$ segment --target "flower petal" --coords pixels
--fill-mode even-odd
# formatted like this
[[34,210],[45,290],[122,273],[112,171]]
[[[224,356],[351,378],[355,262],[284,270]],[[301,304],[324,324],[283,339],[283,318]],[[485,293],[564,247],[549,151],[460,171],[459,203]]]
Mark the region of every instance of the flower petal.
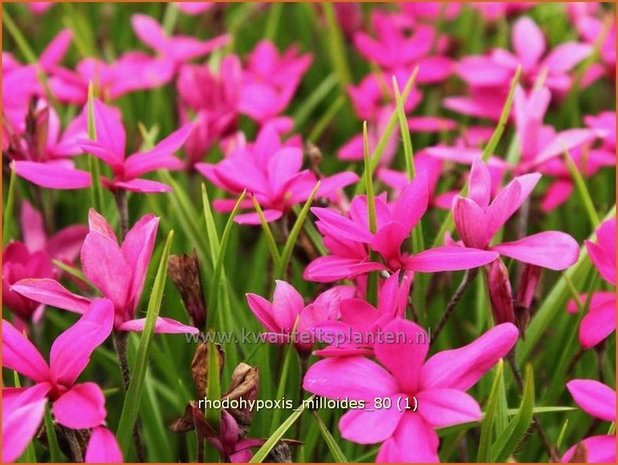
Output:
[[[157,317],[155,323],[154,332],[164,334],[198,334],[199,332],[198,328],[186,325],[169,318]],[[143,332],[146,324],[146,318],[142,318],[140,319],[135,319],[126,321],[119,325],[118,330],[122,331],[126,331]]]
[[567,388],[575,401],[585,412],[596,418],[606,421],[615,421],[616,417],[616,394],[615,390],[604,384],[598,381],[590,379],[576,379],[567,383]]
[[[392,438],[385,441],[380,448],[376,459],[376,463],[439,463],[439,458],[438,453],[439,439],[432,427],[423,420],[422,416],[415,413],[409,412],[403,416]],[[411,437],[414,441],[414,445],[411,447]]]
[[417,254],[410,256],[406,262],[406,269],[419,272],[431,273],[443,271],[451,271],[464,270],[479,267],[489,263],[497,258],[498,254],[494,252],[475,249],[471,248],[454,246],[443,246],[426,250]]
[[101,425],[105,420],[106,415],[105,402],[105,397],[100,387],[96,383],[88,382],[87,383],[77,384],[73,386],[59,398],[53,402],[53,413],[55,418],[58,423],[66,427],[74,429],[91,428]]
[[546,231],[526,237],[517,241],[504,243],[493,246],[491,249],[505,256],[527,263],[554,270],[563,270],[568,268],[577,262],[579,255],[579,247],[576,241],[568,234],[556,231]]
[[123,463],[123,456],[115,436],[109,429],[100,426],[93,429],[90,439],[87,446],[84,459],[85,463],[104,463],[108,464],[113,463]]
[[2,320],[2,362],[4,367],[10,369],[14,370],[26,376],[34,381],[41,382],[48,380],[49,376],[49,367],[35,346],[20,332],[10,323],[6,320]]
[[50,163],[44,163],[18,160],[13,162],[13,166],[16,174],[38,186],[53,189],[64,189],[69,190],[85,188],[91,186],[91,180],[90,173],[70,167],[64,164]]
[[441,428],[459,424],[478,421],[482,418],[482,412],[478,403],[473,397],[462,391],[454,389],[432,389],[418,393],[416,396],[418,403],[418,411],[429,424],[436,428]]
[[375,444],[384,441],[392,436],[405,412],[405,410],[399,411],[395,406],[397,400],[391,400],[392,408],[382,408],[375,411],[372,401],[366,409],[352,409],[342,416],[339,422],[339,428],[342,438],[360,444]]
[[65,288],[58,282],[52,279],[46,278],[40,279],[24,279],[19,281],[10,288],[12,290],[24,296],[37,302],[82,314],[87,310],[91,302],[89,299],[72,293]]

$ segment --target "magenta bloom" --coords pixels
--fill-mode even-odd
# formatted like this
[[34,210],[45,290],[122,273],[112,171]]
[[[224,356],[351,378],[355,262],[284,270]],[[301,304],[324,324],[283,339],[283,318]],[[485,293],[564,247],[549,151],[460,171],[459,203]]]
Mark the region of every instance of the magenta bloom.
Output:
[[210,149],[219,141],[224,141],[234,135],[236,131],[238,113],[237,109],[242,76],[240,60],[234,54],[223,59],[217,72],[212,71],[208,65],[183,65],[180,69],[177,84],[177,89],[179,96],[179,110],[181,121],[185,122],[191,120],[196,115],[195,127],[185,145],[189,167],[202,160]]
[[[616,308],[616,296],[614,291],[599,291],[594,293],[591,299],[589,311],[582,319],[579,330],[579,340],[583,347],[588,348],[595,346],[616,330],[615,312]],[[616,286],[616,219],[611,219],[604,222],[596,231],[597,242],[585,241],[585,245],[588,251],[591,260],[603,279],[612,286]],[[578,308],[572,301],[566,309],[572,313],[577,312]],[[583,294],[582,298],[585,303],[587,296]]]
[[405,273],[400,284],[399,279],[399,272],[396,272],[383,282],[379,291],[377,308],[360,298],[355,297],[343,298],[339,304],[340,319],[336,321],[327,321],[317,325],[320,336],[320,341],[329,344],[326,348],[315,351],[316,355],[327,357],[333,356],[372,355],[377,340],[379,343],[379,334],[384,326],[396,318],[404,318],[412,282],[411,272]]
[[[89,213],[89,232],[85,239],[81,252],[81,262],[85,276],[105,297],[112,301],[115,310],[114,329],[121,331],[143,331],[145,324],[145,318],[135,319],[155,241],[159,219],[152,215],[146,215],[139,220],[127,234],[121,246],[111,227],[101,215],[92,209]],[[78,313],[84,313],[90,304],[90,299],[71,293],[59,283],[51,279],[24,279],[11,288],[24,296],[45,304],[54,306]],[[159,317],[156,322],[155,333],[197,333],[197,328],[184,325],[172,319]]]
[[128,93],[143,90],[157,88],[167,83],[173,78],[174,68],[169,61],[157,59],[141,52],[132,51],[122,54],[116,61],[109,63],[91,57],[85,58],[78,63],[74,71],[59,67],[54,68],[54,72],[49,81],[51,91],[60,102],[78,105],[84,105],[88,99],[88,87],[91,81],[98,91],[98,95],[105,101],[114,100]]
[[121,120],[116,109],[105,105],[100,100],[94,100],[94,111],[96,130],[96,140],[82,140],[79,144],[84,151],[92,154],[111,167],[114,175],[112,179],[103,178],[104,185],[113,191],[122,190],[145,193],[167,192],[171,191],[171,187],[159,182],[139,178],[143,175],[161,169],[182,169],[182,162],[172,154],[180,149],[188,137],[192,129],[192,123],[187,124],[167,137],[150,150],[125,156],[126,133]]
[[27,298],[12,290],[12,285],[23,279],[32,278],[54,278],[56,274],[52,263],[48,255],[43,251],[30,252],[26,245],[20,242],[10,242],[2,253],[2,302],[19,319],[16,323],[22,330],[25,326],[24,322],[32,320],[37,322],[43,314],[44,306],[40,302]]
[[571,78],[568,73],[580,62],[593,53],[590,45],[574,41],[562,43],[550,52],[546,53],[546,43],[543,33],[537,24],[528,17],[522,17],[514,24],[511,37],[514,53],[501,49],[494,49],[486,56],[473,56],[464,58],[460,63],[457,72],[469,85],[485,87],[508,87],[519,63],[522,67],[522,81],[527,86],[532,86],[542,71],[546,68],[547,74],[545,82],[550,89],[564,93],[571,86]]
[[[217,164],[197,163],[196,169],[218,187],[232,194],[239,194],[245,189],[255,197],[262,207],[267,221],[274,221],[282,217],[291,207],[308,199],[318,180],[315,174],[307,169],[302,170],[303,158],[303,150],[297,146],[282,142],[275,128],[270,124],[261,129],[255,142],[249,145],[236,147],[229,155]],[[322,179],[316,198],[322,198],[334,196],[341,189],[355,182],[359,178],[355,173],[343,172]],[[260,224],[258,213],[248,213],[235,216],[235,222],[242,224]],[[223,200],[214,203],[214,207],[219,211],[232,211],[235,201]],[[242,207],[254,209],[250,199]]]
[[356,48],[368,61],[376,63],[391,73],[396,70],[411,70],[418,65],[420,70],[416,81],[421,84],[440,82],[446,79],[452,73],[454,65],[451,59],[445,56],[431,54],[435,42],[437,42],[438,50],[444,49],[444,37],[436,37],[437,34],[433,26],[412,21],[408,16],[398,13],[390,13],[376,8],[371,15],[371,22],[376,35],[375,39],[365,32],[359,32],[355,34],[354,41]]
[[280,54],[272,42],[264,40],[260,42],[250,54],[242,75],[243,82],[239,89],[238,111],[248,116],[263,126],[268,123],[275,123],[281,133],[291,130],[293,122],[290,118],[278,117],[288,106],[298,87],[303,76],[311,64],[313,57],[309,54],[299,55],[298,49],[293,45]]
[[71,158],[81,153],[77,140],[87,135],[86,118],[84,112],[75,118],[62,133],[58,116],[51,107],[43,107],[32,115],[35,121],[34,127],[29,129],[29,134],[10,134],[14,130],[10,129],[8,134],[16,136],[10,140],[8,152],[13,159],[12,165],[17,175],[39,186],[52,189],[81,189],[89,186],[91,182],[90,173],[75,168]]
[[[588,414],[603,421],[616,422],[616,390],[595,380],[587,379],[576,379],[567,383],[567,388],[577,404]],[[586,463],[614,463],[616,459],[616,435],[599,435],[583,439],[579,444],[584,446]],[[572,446],[564,455],[561,460],[564,464],[570,462],[578,446]]]
[[[311,210],[318,218],[317,227],[324,237],[324,242],[331,255],[316,258],[306,268],[304,274],[305,279],[321,282],[328,282],[354,277],[371,271],[384,270],[396,271],[401,269],[428,273],[469,269],[484,265],[498,258],[497,252],[469,249],[453,246],[437,247],[412,255],[401,251],[401,245],[408,237],[427,209],[429,200],[428,183],[425,173],[419,173],[415,179],[407,185],[397,200],[387,205],[384,195],[376,197],[376,218],[377,228],[375,233],[370,232],[366,197],[358,196],[353,199],[350,206],[349,214],[344,216],[332,209],[315,207]],[[371,249],[381,255],[381,262],[369,261]]]
[[[459,349],[443,351],[426,359],[429,348],[428,338],[423,329],[414,323],[403,319],[397,319],[383,327],[391,343],[376,344],[374,351],[379,364],[365,357],[340,357],[321,360],[309,368],[302,385],[307,391],[332,399],[346,398],[364,402],[364,408],[350,410],[340,419],[339,429],[343,438],[361,444],[382,443],[375,462],[383,463],[438,462],[439,439],[434,429],[480,420],[483,414],[475,399],[466,393],[499,359],[507,354],[517,341],[518,333],[514,325],[508,323],[496,326],[470,344]],[[375,408],[374,401],[377,397],[390,399],[391,408]]]
[[2,320],[3,358],[3,367],[16,371],[34,382],[33,386],[26,388],[2,388],[2,437],[3,441],[2,462],[13,462],[19,457],[36,434],[43,419],[46,401],[52,402],[52,413],[59,424],[72,429],[92,428],[101,425],[105,419],[106,414],[104,394],[99,386],[93,382],[77,383],[77,379],[88,364],[92,353],[111,333],[113,322],[113,305],[108,299],[95,299],[87,308],[81,318],[72,326],[56,338],[51,348],[49,365],[30,341],[7,321]]
[[215,2],[206,2],[200,1],[198,2],[175,2],[176,7],[185,14],[195,16],[193,15],[198,15],[209,10],[215,6]]
[[242,431],[234,417],[225,410],[222,410],[222,420],[220,426],[219,436],[208,436],[206,440],[224,457],[226,462],[235,463],[248,463],[252,456],[251,448],[260,446],[266,441],[263,439],[241,439],[241,435]]
[[272,303],[258,295],[250,293],[246,294],[248,305],[258,320],[268,331],[265,335],[270,342],[281,344],[286,344],[290,342],[290,338],[296,325],[296,332],[294,336],[294,343],[297,349],[302,352],[309,352],[317,340],[316,335],[316,326],[323,322],[336,320],[339,316],[339,303],[341,299],[351,296],[354,292],[353,288],[345,286],[337,286],[321,294],[309,305],[305,305],[302,297],[294,287],[284,281],[277,280]]
[[579,247],[576,241],[568,234],[556,231],[546,231],[528,236],[513,242],[505,242],[495,245],[489,245],[492,239],[509,219],[527,199],[541,177],[539,172],[516,177],[491,200],[491,183],[488,167],[478,158],[472,166],[469,183],[469,197],[458,196],[453,203],[453,215],[456,227],[464,245],[477,249],[490,250],[522,262],[554,270],[563,270],[573,265],[578,259]]
[[160,59],[168,61],[176,68],[182,64],[193,59],[209,54],[214,50],[228,44],[230,38],[227,34],[219,36],[210,40],[204,41],[199,40],[193,37],[181,35],[177,36],[169,36],[158,22],[149,16],[141,14],[136,14],[131,17],[131,23],[135,33],[141,41],[151,48],[156,51]]

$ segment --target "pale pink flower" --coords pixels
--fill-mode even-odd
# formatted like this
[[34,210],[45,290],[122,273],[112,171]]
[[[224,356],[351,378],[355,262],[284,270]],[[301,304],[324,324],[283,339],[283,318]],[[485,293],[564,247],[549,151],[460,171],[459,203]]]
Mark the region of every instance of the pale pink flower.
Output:
[[108,464],[115,463],[123,463],[124,460],[122,452],[114,435],[110,430],[103,426],[98,426],[93,428],[86,450],[84,458],[84,463],[104,463]]

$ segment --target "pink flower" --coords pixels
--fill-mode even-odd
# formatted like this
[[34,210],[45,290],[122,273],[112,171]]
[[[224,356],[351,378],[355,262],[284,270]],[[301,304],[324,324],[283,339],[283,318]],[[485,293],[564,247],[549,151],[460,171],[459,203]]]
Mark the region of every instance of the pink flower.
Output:
[[175,2],[176,7],[185,14],[195,16],[193,15],[198,15],[209,10],[215,6],[215,2],[194,1],[196,2]]
[[[324,243],[332,255],[316,258],[306,268],[304,274],[305,279],[321,282],[328,282],[354,277],[371,271],[384,270],[396,271],[402,269],[427,273],[468,269],[484,265],[494,260],[499,255],[495,252],[469,249],[453,246],[440,247],[429,249],[413,255],[401,251],[401,246],[426,211],[429,199],[428,184],[426,173],[418,173],[417,177],[405,187],[398,199],[389,205],[385,200],[385,196],[377,196],[375,200],[376,212],[376,232],[372,233],[369,227],[367,199],[363,196],[357,196],[352,201],[348,215],[343,215],[331,209],[313,207],[312,211],[318,218],[316,226],[324,237]],[[381,257],[381,261],[370,261],[370,250],[377,252]]]
[[193,37],[181,35],[177,36],[169,36],[158,22],[149,16],[141,14],[134,14],[131,18],[131,23],[135,33],[141,41],[151,48],[155,50],[160,58],[169,61],[176,68],[180,65],[191,60],[208,54],[214,50],[228,44],[230,40],[229,35],[222,35],[206,41],[202,41]]
[[562,156],[565,150],[572,156],[579,169],[586,175],[590,176],[597,172],[603,164],[613,166],[616,158],[603,152],[590,151],[588,147],[595,139],[606,134],[604,129],[610,121],[602,123],[601,127],[581,128],[573,128],[558,132],[551,126],[542,124],[552,95],[547,88],[533,90],[528,97],[521,87],[517,87],[515,95],[514,104],[514,112],[517,135],[521,148],[521,159],[519,164],[516,168],[516,172],[523,173],[534,170],[558,178],[549,187],[541,204],[542,211],[551,211],[566,201],[572,192],[573,184],[570,173]]
[[92,353],[111,333],[113,322],[113,305],[108,299],[95,299],[85,310],[83,316],[72,326],[56,338],[51,348],[49,365],[30,341],[7,321],[2,320],[3,358],[3,367],[16,371],[34,382],[33,386],[26,388],[2,388],[2,437],[3,441],[2,462],[13,462],[19,457],[36,434],[43,418],[47,401],[52,402],[52,413],[59,424],[72,429],[94,428],[102,424],[106,416],[104,395],[100,387],[92,382],[76,383],[77,379],[88,364]]
[[226,462],[235,463],[248,463],[252,456],[251,448],[260,446],[266,441],[263,439],[241,439],[242,431],[234,417],[225,410],[222,410],[222,419],[218,436],[207,436],[208,442],[216,449],[217,449]]
[[[576,379],[567,383],[567,388],[577,404],[588,414],[603,421],[616,422],[616,391],[608,386],[594,380],[586,379]],[[615,435],[599,435],[583,439],[578,445],[583,446],[585,457],[584,461],[588,463],[614,463],[616,459],[616,440]],[[578,447],[573,445],[563,456],[561,460],[565,464],[571,461]]]
[[450,58],[440,55],[432,55],[432,48],[436,42],[439,53],[445,47],[444,37],[438,37],[433,26],[418,23],[414,24],[409,17],[402,14],[389,13],[384,10],[376,9],[371,13],[371,21],[375,34],[375,38],[364,32],[358,32],[354,37],[354,42],[357,49],[366,59],[377,64],[390,72],[397,70],[412,70],[415,66],[419,66],[419,73],[416,80],[419,84],[440,82],[446,79],[452,73],[454,65]]
[[[115,312],[114,329],[120,331],[143,331],[146,318],[134,319],[141,296],[156,237],[159,218],[147,214],[139,220],[127,234],[121,246],[111,227],[101,215],[92,209],[89,213],[89,232],[85,239],[81,252],[81,262],[85,276],[101,293],[113,303]],[[56,281],[51,279],[24,279],[11,288],[24,296],[43,303],[78,313],[84,313],[92,301],[88,298],[73,294]],[[163,333],[197,333],[197,329],[168,318],[157,317],[154,332]]]
[[522,65],[522,81],[527,86],[532,86],[536,81],[540,73],[547,71],[545,82],[548,87],[555,91],[564,92],[568,90],[571,84],[571,78],[568,73],[580,62],[592,53],[592,46],[579,42],[572,41],[560,44],[550,52],[546,53],[546,43],[543,33],[537,24],[530,17],[522,17],[515,22],[511,37],[514,53],[503,49],[494,49],[486,56],[473,56],[462,59],[457,70],[459,76],[472,86],[508,88],[518,65]]
[[487,21],[495,21],[508,15],[512,14],[532,8],[534,6],[532,2],[474,2],[470,5],[480,12]]
[[489,171],[485,163],[477,158],[472,167],[469,182],[469,197],[458,196],[453,203],[453,215],[456,227],[464,245],[475,249],[492,250],[504,256],[530,264],[554,270],[563,270],[576,263],[579,253],[579,247],[576,241],[568,234],[556,231],[547,231],[531,235],[513,242],[505,242],[490,246],[491,240],[526,200],[541,177],[539,173],[526,174],[515,178],[491,200],[491,181]]
[[327,357],[358,355],[372,355],[376,343],[384,326],[396,318],[401,318],[405,317],[412,281],[412,277],[410,272],[404,274],[400,284],[399,279],[399,272],[395,272],[388,279],[384,280],[379,291],[377,308],[360,298],[356,297],[342,298],[339,304],[340,319],[336,321],[326,321],[317,325],[320,341],[329,344],[326,348],[315,351],[316,355]]
[[[588,312],[582,319],[579,330],[579,340],[584,348],[589,348],[598,344],[616,330],[615,312],[616,308],[616,296],[614,291],[599,291],[594,293],[591,299]],[[591,260],[603,279],[614,287],[616,283],[616,219],[611,219],[604,222],[596,231],[597,242],[585,241],[585,245]],[[575,302],[571,302],[566,309],[571,313],[577,312],[578,308]],[[587,296],[582,295],[582,301],[586,302]]]
[[42,251],[46,253],[51,259],[57,259],[67,263],[71,263],[77,258],[84,239],[88,231],[86,226],[79,224],[68,226],[48,237],[46,233],[42,216],[27,200],[22,201],[21,216],[21,227],[24,243],[31,253]]
[[32,13],[36,14],[37,15],[41,15],[45,13],[54,6],[54,2],[29,2],[28,6]]
[[[217,164],[197,163],[196,169],[218,187],[232,194],[239,194],[245,189],[256,198],[262,207],[267,221],[274,221],[280,218],[296,204],[304,202],[308,199],[318,180],[315,174],[309,170],[302,170],[303,151],[300,147],[281,142],[280,136],[272,125],[267,125],[261,129],[255,142],[249,145],[236,147],[230,154]],[[320,180],[321,184],[315,198],[332,197],[341,189],[355,182],[358,178],[356,174],[349,172],[343,172]],[[248,213],[235,216],[235,222],[242,224],[260,224],[258,213]],[[236,202],[228,200],[214,202],[214,207],[219,211],[230,211]],[[251,201],[247,201],[242,207],[253,209]]]
[[[408,320],[396,319],[383,328],[392,343],[377,344],[373,350],[380,364],[361,356],[324,359],[311,366],[304,379],[303,386],[305,390],[331,399],[346,398],[364,403],[364,408],[350,410],[339,420],[339,429],[343,438],[361,444],[382,443],[375,462],[438,462],[439,439],[434,429],[480,420],[483,414],[476,400],[466,393],[498,360],[509,352],[516,342],[518,333],[512,324],[498,325],[467,346],[438,353],[425,361],[430,344],[423,329]],[[390,408],[379,408],[374,403],[375,398],[387,399],[391,404]]]
[[242,76],[240,60],[234,55],[224,57],[216,74],[206,65],[183,65],[180,69],[177,84],[177,88],[179,96],[179,110],[181,121],[186,122],[196,115],[195,127],[188,139],[185,146],[190,167],[204,158],[207,153],[217,142],[225,140],[235,134],[236,130],[238,113],[237,109]]
[[302,297],[294,287],[284,281],[277,280],[272,303],[258,295],[250,293],[246,294],[248,305],[258,320],[268,331],[265,335],[267,340],[274,343],[285,344],[289,343],[295,327],[294,339],[293,341],[298,351],[305,353],[310,352],[316,341],[316,325],[328,321],[336,320],[339,316],[339,303],[342,298],[350,297],[354,292],[353,288],[342,286],[335,287],[321,294],[310,305],[305,305]]
[[[602,34],[606,34],[599,51],[600,53],[601,63],[593,63],[587,70],[582,80],[582,85],[587,86],[604,76],[613,81],[616,73],[616,22],[614,16],[609,14],[607,19],[593,15],[594,11],[587,11],[572,19],[576,28],[583,40],[587,43],[593,46],[598,42]],[[608,29],[606,32],[606,21],[610,20]]]
[[112,169],[114,175],[112,179],[103,178],[103,184],[111,190],[124,190],[145,193],[167,192],[171,191],[171,187],[159,182],[139,178],[144,174],[161,169],[178,169],[182,168],[182,162],[172,154],[181,148],[192,130],[191,122],[168,136],[151,149],[145,152],[138,152],[125,157],[126,145],[126,134],[121,120],[116,109],[110,107],[95,99],[94,104],[94,115],[96,130],[96,140],[82,140],[79,144],[83,151],[93,154]]
[[263,126],[268,123],[276,123],[281,132],[288,132],[292,127],[292,122],[290,118],[283,118],[277,117],[286,109],[295,93],[303,76],[311,64],[313,57],[309,54],[299,55],[297,47],[291,46],[285,51],[280,54],[272,42],[263,39],[250,54],[242,75],[243,82],[239,89],[238,111],[248,116]]
[[43,314],[44,306],[37,301],[24,297],[11,289],[12,285],[23,279],[32,278],[55,278],[55,271],[49,257],[44,251],[29,251],[26,245],[20,242],[10,242],[2,253],[2,302],[20,320],[15,323],[22,329],[26,326],[23,322],[33,320],[37,322]]
[[140,90],[157,88],[169,82],[172,78],[175,70],[170,61],[158,59],[141,52],[132,51],[122,54],[115,62],[109,63],[90,57],[81,60],[77,65],[75,71],[64,68],[56,67],[53,74],[49,80],[51,91],[60,102],[83,105],[88,101],[88,87],[91,81],[98,91],[98,95],[106,101],[114,100],[128,93]]

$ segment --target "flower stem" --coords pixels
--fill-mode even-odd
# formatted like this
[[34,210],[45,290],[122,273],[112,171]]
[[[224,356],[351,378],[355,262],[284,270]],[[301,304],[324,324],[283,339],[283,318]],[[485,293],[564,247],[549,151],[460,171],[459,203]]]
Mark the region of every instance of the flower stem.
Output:
[[437,339],[439,335],[452,315],[457,305],[465,292],[471,284],[478,273],[478,268],[466,270],[461,282],[447,305],[446,309],[435,329],[433,336],[433,339]]
[[63,427],[65,437],[69,445],[71,451],[71,455],[72,455],[75,462],[83,462],[83,456],[81,448],[78,440],[76,434],[76,430],[71,429],[69,428]]
[[128,199],[127,192],[123,190],[117,190],[114,194],[119,214],[120,220],[121,235],[121,239],[124,239],[128,231],[129,218],[128,217]]
[[[130,380],[130,374],[127,345],[128,336],[126,332],[113,331],[113,343],[117,354],[125,393],[128,391]],[[139,430],[139,424],[137,421],[133,429],[133,436],[138,462],[144,462],[145,460],[144,451],[142,445],[141,436]]]

